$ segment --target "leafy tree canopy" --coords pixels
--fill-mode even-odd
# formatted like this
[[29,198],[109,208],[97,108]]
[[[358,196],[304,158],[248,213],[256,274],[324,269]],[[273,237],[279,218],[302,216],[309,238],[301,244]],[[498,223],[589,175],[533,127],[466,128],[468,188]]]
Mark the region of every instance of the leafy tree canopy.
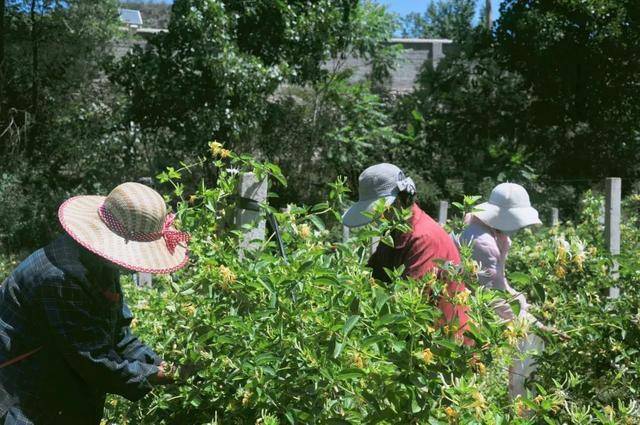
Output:
[[370,57],[389,32],[384,29],[389,25],[376,7],[356,0],[282,1],[277,2],[262,0],[251,2],[178,0],[173,5],[169,31],[153,39],[147,50],[137,49],[125,58],[110,74],[130,94],[132,119],[147,128],[167,127],[193,144],[205,146],[204,142],[214,137],[236,141],[253,132],[265,113],[268,97],[283,83],[305,84],[325,80],[330,71],[322,66],[329,58],[335,58],[347,52]]
[[610,175],[629,177],[637,176],[640,111],[640,55],[640,8],[635,0],[562,0],[551,2],[536,0],[510,0],[503,2],[496,34],[497,47],[504,57],[508,68],[521,74],[533,90],[534,102],[528,118],[531,124],[542,131],[526,141],[532,152],[550,162],[548,167],[549,175],[566,178],[598,179]]
[[469,35],[473,27],[473,21],[476,14],[477,0],[431,0],[425,13],[418,13],[414,12],[410,13],[402,19],[403,23],[402,33],[403,37],[440,38],[446,38],[455,40],[458,42],[465,40]]

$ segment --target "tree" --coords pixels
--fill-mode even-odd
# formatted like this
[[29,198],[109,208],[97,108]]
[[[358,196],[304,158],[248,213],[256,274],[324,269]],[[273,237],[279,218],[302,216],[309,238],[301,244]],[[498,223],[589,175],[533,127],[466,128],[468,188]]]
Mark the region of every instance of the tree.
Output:
[[[5,0],[3,34],[5,43],[2,78],[3,93],[0,102],[0,155],[10,160],[4,161],[0,181],[0,243],[21,247],[29,247],[42,242],[55,227],[55,211],[61,199],[72,190],[88,190],[94,188],[100,177],[108,185],[101,170],[105,164],[96,167],[94,155],[105,151],[102,138],[109,121],[105,118],[111,111],[106,105],[114,98],[101,88],[101,63],[108,57],[118,26],[116,2],[100,0],[72,0],[64,2],[49,0]],[[100,130],[96,134],[89,130]]]
[[528,120],[536,131],[521,140],[542,163],[553,179],[568,179],[597,180],[610,174],[633,178],[638,176],[640,121],[640,55],[640,8],[635,0],[562,0],[551,2],[535,0],[518,1],[510,0],[503,2],[496,32],[498,47],[504,58],[504,65],[523,76],[527,85],[531,87],[534,97]]
[[402,33],[404,37],[441,38],[447,38],[452,39],[458,42],[462,42],[470,36],[473,26],[473,21],[476,14],[477,0],[432,0],[423,14],[413,12],[403,18],[403,24]]
[[425,188],[425,201],[429,206],[441,199],[457,199],[466,193],[484,194],[497,182],[507,180],[529,183],[535,178],[534,170],[528,166],[530,158],[520,144],[521,139],[529,130],[526,117],[531,101],[531,96],[522,78],[516,73],[503,69],[496,56],[488,33],[482,28],[478,28],[468,41],[460,44],[435,68],[428,64],[424,66],[417,78],[415,91],[401,100],[394,116],[399,130],[408,135],[409,140],[398,147],[398,151],[392,153],[394,160],[413,175],[418,176]]
[[[362,127],[374,132],[379,99],[366,88],[352,92],[345,83],[351,74],[340,66],[347,56],[363,57],[374,62],[375,78],[384,78],[386,69],[392,64],[392,52],[381,43],[393,33],[394,22],[384,8],[371,2],[354,0],[288,1],[275,2],[264,0],[251,2],[178,0],[173,5],[169,31],[151,40],[147,49],[136,49],[111,70],[110,76],[130,95],[130,116],[146,133],[165,132],[174,149],[182,149],[192,156],[205,150],[209,140],[218,139],[230,147],[293,166],[292,179],[301,183],[298,191],[291,189],[286,194],[310,199],[317,194],[318,188],[309,189],[309,175],[323,175],[327,169],[326,164],[313,158],[323,158],[345,147],[344,140],[332,136],[339,127],[354,123],[345,113],[361,101],[367,106],[360,116],[367,117]],[[364,147],[365,136],[360,132],[358,143]],[[334,68],[325,65],[332,58],[336,59]],[[330,174],[346,169],[337,167]]]

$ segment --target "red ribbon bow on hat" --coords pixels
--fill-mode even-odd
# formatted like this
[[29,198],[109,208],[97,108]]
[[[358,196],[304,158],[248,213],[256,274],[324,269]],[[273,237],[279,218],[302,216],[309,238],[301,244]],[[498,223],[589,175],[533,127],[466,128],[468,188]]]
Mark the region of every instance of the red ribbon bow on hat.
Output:
[[172,255],[173,254],[177,245],[181,243],[181,242],[188,243],[190,239],[190,234],[170,228],[175,220],[175,214],[167,214],[163,228],[161,234],[164,239],[168,249]]
[[144,242],[151,242],[163,238],[165,241],[167,248],[172,255],[175,251],[175,248],[181,243],[188,243],[190,240],[190,236],[188,233],[176,230],[171,227],[176,218],[175,214],[167,214],[163,227],[162,232],[149,232],[149,233],[129,231],[123,224],[112,215],[103,204],[99,209],[99,214],[105,224],[113,231],[128,240]]

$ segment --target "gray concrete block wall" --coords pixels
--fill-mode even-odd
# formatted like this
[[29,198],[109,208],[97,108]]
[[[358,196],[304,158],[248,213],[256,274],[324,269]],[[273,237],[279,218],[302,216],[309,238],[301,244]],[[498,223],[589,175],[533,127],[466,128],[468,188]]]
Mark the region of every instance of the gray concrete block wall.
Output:
[[[414,87],[416,78],[425,62],[437,67],[440,62],[454,47],[452,40],[444,39],[390,39],[388,43],[392,45],[401,45],[403,49],[391,73],[388,89],[393,92],[404,93],[412,91]],[[351,81],[355,82],[365,80],[371,72],[371,62],[365,59],[351,56],[346,58],[340,58],[330,61],[323,65],[323,68],[331,71],[348,69],[352,71]],[[132,39],[114,44],[114,53],[117,58],[121,58],[135,45],[145,46],[149,37],[165,30],[141,28],[136,30]]]

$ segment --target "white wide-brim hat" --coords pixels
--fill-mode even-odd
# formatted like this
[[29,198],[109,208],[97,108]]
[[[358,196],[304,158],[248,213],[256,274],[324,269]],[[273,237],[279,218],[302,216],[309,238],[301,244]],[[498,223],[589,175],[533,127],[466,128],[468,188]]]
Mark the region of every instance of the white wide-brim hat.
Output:
[[140,272],[164,274],[173,272],[185,266],[189,260],[187,246],[189,235],[172,227],[173,216],[166,213],[166,206],[161,196],[151,188],[137,183],[125,183],[115,188],[108,196],[79,196],[68,199],[59,208],[58,217],[63,228],[73,239],[86,249],[99,256],[126,269]]
[[363,226],[371,222],[373,219],[365,214],[373,212],[375,205],[383,199],[386,206],[393,204],[399,194],[404,191],[415,195],[416,190],[415,185],[412,179],[405,176],[402,170],[393,164],[382,163],[370,167],[363,171],[359,177],[359,200],[351,206],[343,216],[342,219],[344,225],[351,228]]
[[542,224],[537,210],[531,206],[528,193],[522,186],[512,183],[504,183],[495,187],[492,192],[489,201],[478,205],[472,214],[487,225],[497,230],[510,232],[518,230],[529,226]]

